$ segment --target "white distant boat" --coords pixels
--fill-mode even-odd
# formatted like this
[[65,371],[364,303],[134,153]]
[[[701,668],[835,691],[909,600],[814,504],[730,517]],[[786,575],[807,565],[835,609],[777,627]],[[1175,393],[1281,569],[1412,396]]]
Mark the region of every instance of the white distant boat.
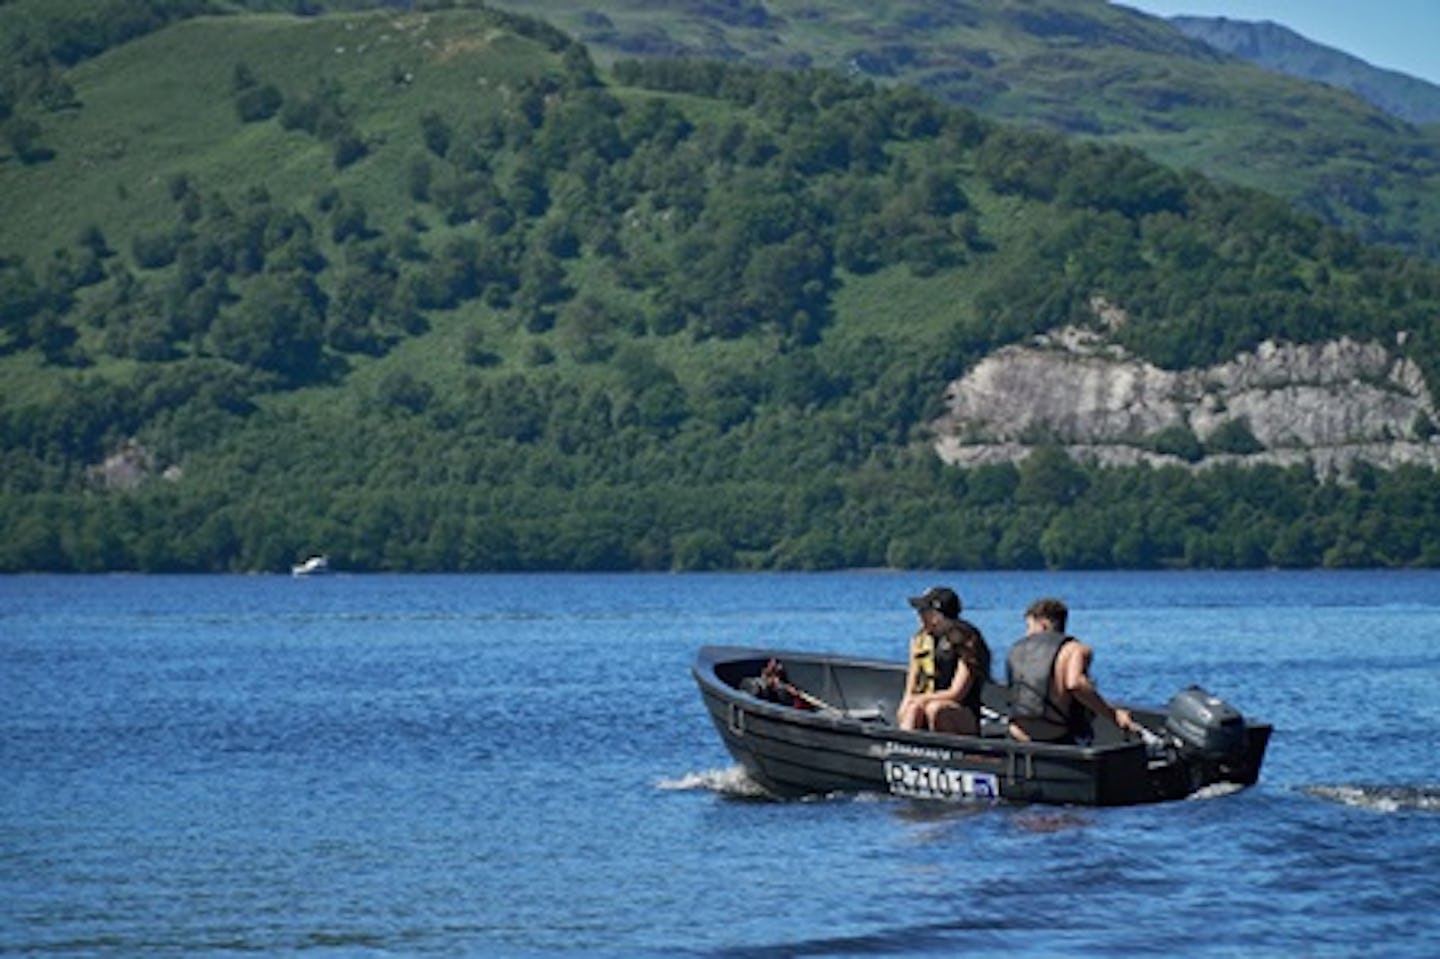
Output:
[[292,576],[307,576],[324,574],[330,572],[328,558],[322,555],[315,555],[301,563],[292,565]]

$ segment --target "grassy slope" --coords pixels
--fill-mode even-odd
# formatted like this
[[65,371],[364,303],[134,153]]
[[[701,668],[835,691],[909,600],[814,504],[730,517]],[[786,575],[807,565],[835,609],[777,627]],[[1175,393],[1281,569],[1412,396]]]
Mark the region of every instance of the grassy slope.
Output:
[[[281,205],[311,210],[320,190],[332,185],[364,202],[377,228],[392,235],[412,208],[404,189],[406,164],[416,155],[418,117],[427,110],[476,116],[503,100],[520,76],[554,67],[555,57],[527,40],[493,31],[477,14],[457,12],[445,14],[364,14],[302,19],[279,15],[204,19],[181,23],[80,65],[70,77],[82,107],[66,114],[50,133],[57,157],[44,165],[0,167],[0,251],[17,251],[38,270],[48,250],[69,247],[84,226],[101,224],[111,247],[128,251],[133,236],[170,227],[175,217],[168,181],[179,174],[233,199],[262,186]],[[380,360],[352,358],[354,369],[344,387],[305,391],[285,405],[343,394],[342,410],[389,372],[408,370],[441,390],[456,390],[465,378],[507,375],[520,366],[520,351],[530,337],[505,328],[486,307],[473,301],[455,311],[431,315],[432,330]],[[923,340],[968,300],[965,270],[927,281],[894,269],[853,282],[840,294],[833,338],[840,346],[871,334],[891,342]],[[305,133],[285,131],[276,121],[245,125],[236,117],[231,86],[234,68],[244,62],[262,82],[275,81],[289,96],[306,93],[323,78],[337,80],[373,150],[365,160],[340,172],[332,167],[329,147]],[[712,366],[752,366],[769,347],[764,341],[712,341],[696,345],[684,337],[655,341],[661,360],[691,379]],[[507,361],[494,371],[478,371],[459,362],[461,338],[471,325],[484,329],[487,345]],[[20,383],[54,386],[56,381],[24,354],[0,358],[18,400]],[[450,229],[431,210],[425,244],[438,249]],[[684,108],[700,121],[719,104],[680,98]],[[101,358],[99,373],[118,376],[131,368],[127,362]],[[603,370],[577,366],[571,375],[604,376]],[[410,83],[393,82],[397,71],[413,76]]]
[[1440,126],[1416,128],[1389,117],[1347,92],[1270,73],[1187,39],[1165,21],[1099,0],[1030,0],[1024,3],[873,3],[860,8],[838,0],[766,0],[771,19],[760,25],[724,24],[698,10],[706,5],[622,0],[605,5],[603,22],[594,16],[593,5],[575,0],[497,0],[496,5],[547,17],[593,47],[599,60],[657,53],[707,56],[780,66],[811,65],[868,74],[880,82],[905,82],[1000,119],[1051,126],[1068,133],[1135,145],[1163,162],[1287,197],[1370,240],[1389,242],[1440,258]]
[[[546,64],[536,45],[510,34],[497,34],[481,19],[469,14],[395,15],[372,14],[302,19],[281,15],[186,21],[77,66],[70,78],[83,105],[46,129],[57,159],[32,166],[6,165],[0,203],[0,249],[48,250],[72,243],[75,232],[87,223],[123,224],[130,231],[161,228],[172,222],[168,178],[185,173],[210,188],[262,186],[286,206],[310,199],[327,183],[359,190],[376,215],[399,211],[406,153],[382,148],[389,138],[411,142],[420,114],[428,109],[469,111],[477,116],[505,95],[505,85]],[[368,162],[337,172],[332,168],[330,147],[301,132],[287,132],[275,123],[241,124],[235,113],[232,88],[234,68],[246,63],[261,82],[276,82],[288,96],[309,94],[323,77],[338,80],[367,140],[381,147]],[[396,69],[412,75],[413,83],[394,83]]]
[[[57,158],[45,164],[0,166],[0,252],[18,253],[40,273],[49,251],[71,246],[83,227],[100,224],[111,247],[128,252],[132,237],[173,226],[175,214],[168,183],[179,174],[238,203],[248,188],[264,189],[282,206],[305,210],[320,224],[312,202],[331,185],[364,202],[376,227],[393,236],[411,205],[404,193],[404,169],[414,152],[419,115],[429,109],[478,117],[501,101],[518,79],[553,68],[555,58],[531,41],[497,30],[473,13],[411,15],[369,13],[343,17],[301,19],[281,14],[185,21],[78,65],[69,78],[82,105],[46,127]],[[405,370],[443,390],[456,388],[469,369],[459,360],[461,337],[483,308],[469,303],[461,310],[434,317],[430,334],[408,342],[380,361],[352,358],[353,374],[339,385],[270,397],[264,405],[319,418],[319,433],[345,429],[385,373]],[[329,147],[308,134],[284,130],[278,122],[242,124],[233,106],[232,77],[239,63],[247,64],[261,82],[276,82],[288,96],[308,94],[321,79],[337,81],[373,152],[365,161],[336,172]],[[67,385],[29,352],[0,357],[1,403],[14,407],[43,403]],[[129,378],[136,365],[92,349],[96,375],[119,381]],[[509,345],[491,324],[489,347],[505,353]],[[435,222],[431,236],[437,247],[449,228]],[[397,70],[412,79],[397,85]]]
[[[310,210],[322,189],[333,186],[363,202],[378,228],[392,236],[413,208],[404,193],[405,167],[419,152],[415,131],[424,111],[478,117],[502,104],[517,79],[555,67],[557,58],[532,42],[497,30],[480,14],[460,11],[444,13],[369,12],[314,18],[268,15],[203,19],[181,23],[81,64],[68,76],[82,105],[46,127],[57,157],[49,163],[0,165],[0,252],[18,252],[40,270],[48,250],[70,246],[82,227],[101,223],[112,247],[127,250],[133,236],[174,224],[168,181],[180,174],[234,199],[250,187],[264,187],[280,205]],[[836,297],[837,318],[822,349],[844,349],[870,335],[920,352],[957,311],[969,310],[979,266],[973,263],[925,280],[899,269],[849,281]],[[466,378],[506,375],[517,368],[529,335],[510,329],[476,301],[431,317],[432,331],[379,361],[353,357],[351,385],[363,393],[387,372],[405,368],[443,390],[456,390]],[[373,152],[362,162],[336,172],[328,145],[304,133],[285,131],[277,122],[242,124],[233,109],[234,68],[243,63],[263,82],[276,82],[288,97],[304,95],[324,79],[338,82]],[[821,2],[816,17],[789,16],[776,30],[732,31],[772,58],[822,59],[810,50],[830,50],[832,58],[854,47],[856,35],[915,39],[899,18],[914,5],[893,4],[843,16]],[[925,34],[937,49],[990,49],[998,59],[1032,62],[1039,56],[1036,38],[1013,24],[1000,28],[987,8],[980,7]],[[1112,40],[1123,39],[1178,73],[1214,66],[1214,57],[1175,58],[1189,47],[1160,24],[1100,5]],[[696,377],[714,365],[747,365],[768,347],[759,341],[693,343],[674,338],[655,341],[662,360],[684,377]],[[971,196],[987,236],[1004,258],[1027,229],[1024,209],[975,189]],[[55,383],[28,355],[1,358],[12,399]],[[461,339],[472,326],[484,329],[486,344],[506,361],[494,371],[479,371],[459,361]],[[618,33],[646,22],[670,29],[664,14],[640,3],[620,4],[608,13]],[[1219,123],[1227,115],[1210,104],[1247,87],[1229,83],[1185,109]],[[1086,84],[1108,86],[1140,83],[1146,71],[1116,61],[1115,73]],[[1066,65],[1035,68],[1037,84],[1082,71],[1082,60]],[[438,249],[450,229],[429,209],[425,244]],[[699,122],[722,108],[716,103],[681,97],[682,106]],[[566,25],[573,3],[545,0],[536,6]],[[1263,98],[1266,83],[1288,83],[1241,65]],[[1183,153],[1186,140],[1157,136],[1149,147]],[[1264,181],[1266,154],[1256,154],[1249,165],[1252,181]],[[124,373],[125,362],[102,359],[101,372]],[[697,24],[692,34],[716,43],[714,27]],[[603,371],[581,367],[573,375],[604,376]],[[1112,48],[1085,57],[1120,57]],[[587,269],[584,259],[571,268],[581,278]],[[792,8],[777,1],[768,7],[782,13]],[[996,96],[1026,99],[1018,89]],[[1231,130],[1238,143],[1251,134]]]
[[[1136,145],[1161,161],[1285,196],[1364,237],[1440,257],[1440,127],[1406,126],[1339,90],[1276,75],[1187,39],[1168,23],[1101,0],[1033,0],[1011,4],[915,2],[856,5],[829,0],[767,0],[768,19],[730,15],[721,23],[722,5],[674,1],[616,0],[600,8],[574,0],[497,1],[493,6],[547,18],[586,42],[600,63],[641,52],[706,56],[778,66],[812,65],[856,72],[883,82],[908,83],[1002,119],[1053,126],[1066,132]],[[0,10],[0,30],[40,9],[36,0],[17,0]],[[135,147],[122,135],[90,144],[95,152]],[[222,94],[230,79],[221,68],[210,82]],[[365,5],[366,0],[334,0],[328,9]],[[238,0],[236,6],[271,7],[269,0]],[[323,17],[314,21],[317,34],[331,30]],[[236,33],[268,29],[256,20]],[[356,50],[343,35],[334,44]],[[406,15],[381,14],[396,23]]]

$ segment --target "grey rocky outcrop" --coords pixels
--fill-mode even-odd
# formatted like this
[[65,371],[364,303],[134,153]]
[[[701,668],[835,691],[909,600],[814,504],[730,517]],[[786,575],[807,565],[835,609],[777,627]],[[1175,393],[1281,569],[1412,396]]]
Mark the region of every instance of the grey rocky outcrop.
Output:
[[[89,474],[92,482],[106,490],[123,492],[137,489],[158,472],[155,454],[134,438],[129,438],[104,459],[103,463],[89,467]],[[166,481],[178,481],[182,476],[181,467],[172,465],[157,474]]]
[[[1388,469],[1406,463],[1440,467],[1440,442],[1434,401],[1417,365],[1381,344],[1344,339],[1314,344],[1268,342],[1223,364],[1203,369],[1169,372],[1139,359],[1094,332],[1068,327],[1035,339],[1032,343],[1005,347],[984,359],[946,391],[946,413],[932,424],[937,452],[947,463],[970,465],[1020,460],[1037,444],[1062,445],[1075,459],[1104,465],[1179,464],[1201,469],[1221,463],[1311,465],[1320,476],[1342,476],[1356,460]],[[1244,430],[1253,447],[1242,451],[1208,448],[1226,430]],[[1194,454],[1181,457],[1156,440],[1167,434],[1194,437]]]

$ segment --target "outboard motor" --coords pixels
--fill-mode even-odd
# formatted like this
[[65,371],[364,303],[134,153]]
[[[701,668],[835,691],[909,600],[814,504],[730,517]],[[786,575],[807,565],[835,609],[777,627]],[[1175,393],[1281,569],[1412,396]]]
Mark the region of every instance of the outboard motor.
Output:
[[1188,751],[1216,761],[1237,760],[1245,754],[1247,742],[1246,722],[1240,712],[1222,700],[1197,686],[1192,686],[1177,693],[1169,702],[1165,725],[1166,731],[1178,741],[1182,751]]

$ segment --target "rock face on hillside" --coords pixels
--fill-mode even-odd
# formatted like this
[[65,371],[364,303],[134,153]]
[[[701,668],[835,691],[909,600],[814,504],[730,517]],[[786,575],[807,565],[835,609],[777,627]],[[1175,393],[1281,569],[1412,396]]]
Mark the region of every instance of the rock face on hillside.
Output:
[[1068,328],[995,352],[950,386],[946,393],[947,412],[932,424],[937,452],[948,463],[971,465],[1020,460],[1037,444],[1060,444],[1077,460],[1105,465],[1176,464],[1202,468],[1223,463],[1311,464],[1320,476],[1342,476],[1356,460],[1387,468],[1406,463],[1440,467],[1440,439],[1434,402],[1417,366],[1379,344],[1345,340],[1303,345],[1269,342],[1220,366],[1172,373],[1142,361],[1093,333]]
[[[157,473],[157,463],[153,452],[131,437],[126,440],[101,463],[90,467],[89,472],[91,480],[95,485],[108,491],[130,491],[138,488]],[[164,480],[177,481],[183,476],[180,467],[173,465],[158,473]]]

